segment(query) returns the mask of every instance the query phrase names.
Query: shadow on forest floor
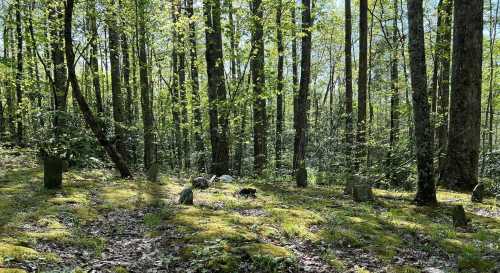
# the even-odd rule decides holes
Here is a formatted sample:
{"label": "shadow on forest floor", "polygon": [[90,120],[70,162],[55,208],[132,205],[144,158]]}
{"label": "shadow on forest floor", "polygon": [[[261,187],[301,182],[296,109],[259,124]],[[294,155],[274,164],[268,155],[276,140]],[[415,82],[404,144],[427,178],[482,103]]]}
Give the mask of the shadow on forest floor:
{"label": "shadow on forest floor", "polygon": [[[115,178],[109,170],[73,170],[64,174],[64,189],[55,193],[43,190],[41,169],[29,159],[35,157],[27,152],[17,153],[0,148],[0,272],[145,272],[150,269],[160,272],[399,272],[425,272],[424,268],[438,268],[446,272],[493,272],[500,267],[500,212],[493,199],[481,204],[471,204],[467,195],[439,190],[438,198],[441,204],[435,208],[417,207],[411,204],[412,193],[375,190],[376,201],[356,204],[342,193],[341,187],[324,187],[314,186],[304,189],[296,188],[290,183],[272,181],[240,179],[230,183],[218,183],[208,189],[194,191],[194,206],[177,205],[178,193],[188,185],[188,179],[164,176],[159,183],[151,184],[141,179],[125,180]],[[453,229],[449,206],[453,204],[463,204],[471,221],[470,228],[462,230]],[[241,187],[254,186],[257,190],[257,198],[242,198],[235,194]]]}

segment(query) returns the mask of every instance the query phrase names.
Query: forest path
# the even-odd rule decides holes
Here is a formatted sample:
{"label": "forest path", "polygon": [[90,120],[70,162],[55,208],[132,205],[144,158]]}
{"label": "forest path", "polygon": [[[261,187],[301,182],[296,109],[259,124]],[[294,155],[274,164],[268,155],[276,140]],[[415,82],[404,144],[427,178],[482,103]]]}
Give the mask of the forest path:
{"label": "forest path", "polygon": [[[159,183],[153,184],[140,179],[130,180],[117,179],[108,169],[72,170],[64,174],[64,188],[56,192],[45,191],[42,187],[42,173],[31,150],[0,150],[0,273],[26,272],[396,272],[466,272],[494,272],[500,269],[500,209],[493,199],[481,204],[471,204],[465,194],[440,191],[438,198],[442,204],[435,208],[422,208],[411,205],[411,193],[375,190],[376,202],[357,204],[342,194],[341,187],[326,187],[312,186],[306,189],[297,189],[285,180],[279,181],[239,179],[230,183],[218,183],[206,190],[194,190],[194,206],[176,205],[179,192],[189,184],[189,180],[172,176],[163,176]],[[463,204],[472,220],[471,228],[466,230],[454,230],[449,213],[451,204]],[[235,194],[240,188],[249,186],[257,189],[257,198],[242,198]]]}

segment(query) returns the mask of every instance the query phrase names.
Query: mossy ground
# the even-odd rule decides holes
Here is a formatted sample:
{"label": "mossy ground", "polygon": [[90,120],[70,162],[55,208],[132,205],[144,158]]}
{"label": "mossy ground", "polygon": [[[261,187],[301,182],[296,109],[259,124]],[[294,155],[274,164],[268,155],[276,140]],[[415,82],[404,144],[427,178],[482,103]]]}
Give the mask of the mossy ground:
{"label": "mossy ground", "polygon": [[[141,179],[131,180],[116,179],[110,170],[72,170],[64,174],[64,188],[59,191],[44,191],[42,183],[42,170],[34,163],[30,164],[17,160],[28,151],[16,154],[0,149],[0,163],[9,167],[0,169],[0,273],[23,271],[28,263],[35,263],[41,271],[68,266],[60,252],[42,246],[57,245],[60,249],[73,248],[89,253],[89,260],[100,260],[102,251],[112,245],[108,238],[100,237],[99,233],[89,233],[86,227],[102,218],[110,211],[119,210],[127,212],[150,207],[161,208],[140,215],[144,236],[150,238],[164,236],[163,227],[171,224],[178,235],[167,239],[160,250],[164,258],[173,263],[181,263],[195,270],[207,269],[216,272],[280,272],[286,268],[300,271],[307,258],[318,257],[318,272],[369,272],[379,270],[386,272],[420,272],[425,266],[443,267],[450,272],[489,272],[500,266],[500,204],[488,198],[483,204],[470,204],[468,195],[440,190],[438,196],[441,205],[433,208],[414,206],[411,202],[413,193],[375,190],[376,201],[366,203],[355,203],[342,194],[342,187],[321,187],[313,185],[305,189],[297,189],[291,182],[268,180],[251,180],[220,183],[206,190],[194,190],[194,206],[176,205],[179,192],[189,184],[187,179],[163,175],[159,183],[151,184]],[[471,229],[458,230],[453,227],[450,213],[452,204],[463,204],[471,221]],[[250,186],[257,188],[257,198],[242,198],[233,194],[241,188]],[[108,272],[127,272],[127,266],[120,265],[109,268]],[[79,272],[78,262],[73,262],[69,271]],[[477,211],[496,212],[486,217]],[[178,251],[170,253],[174,245]]]}

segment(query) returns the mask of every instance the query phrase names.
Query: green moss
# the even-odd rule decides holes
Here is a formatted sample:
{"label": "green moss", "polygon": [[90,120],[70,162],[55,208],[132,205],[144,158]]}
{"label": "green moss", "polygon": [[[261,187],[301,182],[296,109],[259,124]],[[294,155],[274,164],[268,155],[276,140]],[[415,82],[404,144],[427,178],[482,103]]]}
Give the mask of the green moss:
{"label": "green moss", "polygon": [[112,268],[112,272],[115,273],[129,273],[129,271],[125,268],[121,266],[116,266]]}
{"label": "green moss", "polygon": [[12,260],[19,261],[36,259],[37,258],[42,257],[42,255],[37,251],[33,249],[27,247],[21,246],[5,243],[0,242],[0,265],[2,265],[5,261]]}
{"label": "green moss", "polygon": [[242,247],[241,249],[251,256],[255,256],[259,255],[264,256],[280,257],[282,258],[294,256],[293,255],[288,249],[268,243],[253,243]]}
{"label": "green moss", "polygon": [[26,273],[28,272],[23,269],[9,268],[0,268],[0,273]]}
{"label": "green moss", "polygon": [[420,273],[421,271],[420,269],[410,266],[391,266],[388,271],[388,273]]}
{"label": "green moss", "polygon": [[285,235],[289,237],[298,237],[313,240],[320,239],[317,235],[309,230],[309,227],[314,224],[319,224],[324,222],[324,218],[316,212],[304,209],[290,209],[274,208],[270,209],[270,213],[275,220],[281,227]]}

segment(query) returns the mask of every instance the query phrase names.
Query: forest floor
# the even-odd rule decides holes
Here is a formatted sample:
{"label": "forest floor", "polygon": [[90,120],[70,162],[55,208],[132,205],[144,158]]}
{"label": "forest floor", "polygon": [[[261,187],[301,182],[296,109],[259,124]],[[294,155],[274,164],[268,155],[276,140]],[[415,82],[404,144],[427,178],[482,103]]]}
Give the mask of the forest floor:
{"label": "forest floor", "polygon": [[[162,175],[160,183],[149,183],[142,179],[126,180],[116,178],[111,170],[71,170],[64,174],[64,188],[56,192],[43,190],[43,173],[32,152],[0,149],[0,273],[41,272],[334,272],[430,272],[500,272],[500,204],[490,198],[482,204],[470,204],[468,195],[440,190],[438,196],[440,205],[434,208],[416,207],[411,202],[413,193],[375,190],[376,201],[358,204],[342,194],[342,187],[322,187],[313,185],[305,189],[296,189],[291,181],[273,181],[242,179],[229,183],[218,182],[207,190],[194,190],[194,206],[177,205],[179,191],[191,184],[189,179]],[[471,220],[470,227],[456,230],[453,226],[449,208],[456,204],[462,204]],[[241,187],[257,188],[257,198],[242,198],[235,194]]]}

